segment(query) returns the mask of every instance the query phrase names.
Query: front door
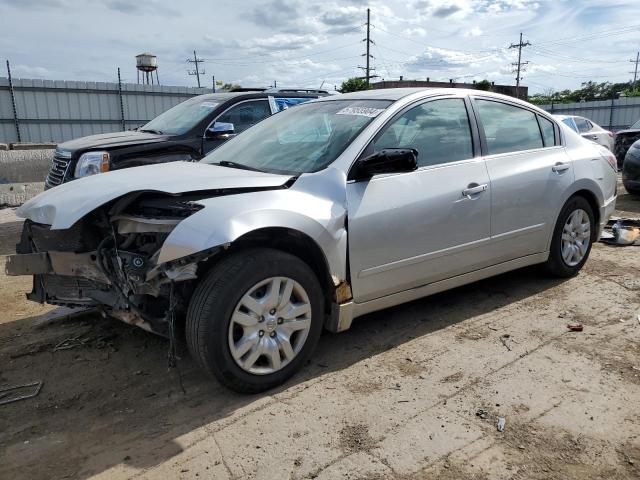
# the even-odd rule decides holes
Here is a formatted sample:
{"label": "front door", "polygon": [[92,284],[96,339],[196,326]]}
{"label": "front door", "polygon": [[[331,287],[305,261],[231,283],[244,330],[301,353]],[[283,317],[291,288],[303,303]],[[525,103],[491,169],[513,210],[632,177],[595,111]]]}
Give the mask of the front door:
{"label": "front door", "polygon": [[[217,122],[233,125],[234,132],[233,135],[237,135],[252,126],[271,115],[271,110],[267,99],[254,100],[244,101],[232,106],[215,119],[217,120],[210,125],[211,128]],[[227,140],[230,136],[229,134],[209,136],[206,131],[203,140],[203,153],[205,155],[219,146]]]}
{"label": "front door", "polygon": [[355,301],[359,303],[468,272],[486,265],[489,260],[485,251],[490,235],[490,201],[489,180],[484,160],[474,153],[474,142],[465,100],[461,97],[430,100],[409,108],[395,116],[365,150],[366,155],[385,148],[415,148],[418,152],[418,170],[409,173],[378,175],[369,180],[352,182],[347,185],[349,253],[352,287]]}

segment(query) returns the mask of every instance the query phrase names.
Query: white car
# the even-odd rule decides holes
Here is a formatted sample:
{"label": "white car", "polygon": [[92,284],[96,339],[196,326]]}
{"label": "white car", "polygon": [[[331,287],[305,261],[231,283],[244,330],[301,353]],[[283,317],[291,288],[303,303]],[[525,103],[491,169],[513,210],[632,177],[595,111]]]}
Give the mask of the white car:
{"label": "white car", "polygon": [[558,119],[567,125],[573,130],[579,134],[584,138],[591,140],[607,148],[608,150],[613,151],[615,133],[605,129],[588,119],[580,116],[558,115],[553,115]]}

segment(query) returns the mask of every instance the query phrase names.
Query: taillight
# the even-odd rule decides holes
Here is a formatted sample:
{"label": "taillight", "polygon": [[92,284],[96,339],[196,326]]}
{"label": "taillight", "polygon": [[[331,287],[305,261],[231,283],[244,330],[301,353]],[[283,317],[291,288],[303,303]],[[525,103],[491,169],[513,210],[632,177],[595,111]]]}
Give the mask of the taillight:
{"label": "taillight", "polygon": [[615,172],[617,173],[617,162],[616,158],[613,153],[608,153],[601,155],[606,159],[608,163],[614,171]]}
{"label": "taillight", "polygon": [[608,135],[612,138],[614,138],[615,134],[613,132],[609,131],[607,131]]}

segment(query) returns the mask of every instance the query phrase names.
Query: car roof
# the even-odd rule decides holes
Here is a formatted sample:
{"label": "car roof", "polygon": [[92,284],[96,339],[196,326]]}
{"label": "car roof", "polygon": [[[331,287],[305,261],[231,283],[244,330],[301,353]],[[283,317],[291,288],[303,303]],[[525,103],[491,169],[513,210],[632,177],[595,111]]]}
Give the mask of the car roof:
{"label": "car roof", "polygon": [[278,92],[256,91],[244,91],[242,92],[226,92],[214,93],[199,95],[192,98],[197,98],[203,101],[213,101],[221,103],[231,100],[240,98],[240,97],[249,99],[252,98],[266,98],[270,96],[306,98],[306,97],[313,98],[317,98],[319,94],[318,93],[288,92]]}
{"label": "car roof", "polygon": [[455,93],[495,98],[517,103],[521,103],[531,108],[531,104],[513,97],[483,90],[454,88],[441,88],[423,87],[421,88],[400,88],[376,89],[347,93],[343,94],[338,97],[322,97],[315,101],[357,100],[383,100],[396,101],[413,94],[424,93],[425,97],[430,96],[443,95]]}

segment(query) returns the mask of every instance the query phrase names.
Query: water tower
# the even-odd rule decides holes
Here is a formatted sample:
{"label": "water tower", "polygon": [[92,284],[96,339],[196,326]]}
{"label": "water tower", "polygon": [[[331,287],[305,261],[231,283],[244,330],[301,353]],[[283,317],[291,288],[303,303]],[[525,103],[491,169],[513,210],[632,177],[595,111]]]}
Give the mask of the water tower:
{"label": "water tower", "polygon": [[136,66],[138,73],[137,77],[138,79],[138,83],[140,83],[140,72],[142,72],[142,84],[154,84],[153,78],[153,74],[155,71],[156,79],[156,83],[159,84],[158,74],[157,57],[150,53],[142,53],[136,56]]}

